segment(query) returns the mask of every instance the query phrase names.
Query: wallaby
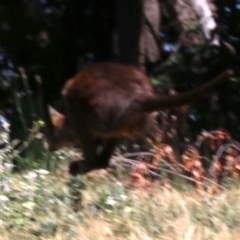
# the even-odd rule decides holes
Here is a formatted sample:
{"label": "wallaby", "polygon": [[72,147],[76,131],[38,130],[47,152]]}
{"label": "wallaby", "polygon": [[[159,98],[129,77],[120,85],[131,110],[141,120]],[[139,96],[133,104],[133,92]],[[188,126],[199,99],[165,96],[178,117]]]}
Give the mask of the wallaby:
{"label": "wallaby", "polygon": [[[109,160],[119,139],[143,134],[152,113],[158,110],[176,107],[192,102],[201,98],[206,94],[221,84],[233,74],[232,70],[228,69],[214,79],[193,90],[175,95],[171,96],[156,94],[150,80],[141,70],[136,67],[114,63],[97,63],[85,68],[72,78],[68,80],[63,89],[62,94],[66,109],[66,116],[58,113],[54,109],[50,108],[50,113],[55,130],[50,141],[50,149],[56,149],[65,145],[71,144],[80,140],[85,160],[74,164],[70,168],[70,173],[75,174],[80,173],[84,174],[94,169],[107,168]],[[105,139],[105,144],[100,153],[97,153],[96,139]]]}

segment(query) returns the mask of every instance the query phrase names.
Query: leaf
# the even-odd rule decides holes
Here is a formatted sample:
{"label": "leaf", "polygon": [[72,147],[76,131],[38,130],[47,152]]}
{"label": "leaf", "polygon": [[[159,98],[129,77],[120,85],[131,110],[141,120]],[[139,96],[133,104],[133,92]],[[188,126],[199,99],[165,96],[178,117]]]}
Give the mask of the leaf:
{"label": "leaf", "polygon": [[14,148],[22,141],[18,139],[14,139],[11,143],[12,148]]}
{"label": "leaf", "polygon": [[195,23],[191,22],[187,24],[186,23],[186,27],[188,31],[194,31],[192,32],[199,30],[199,25]]}
{"label": "leaf", "polygon": [[18,225],[22,225],[28,222],[28,219],[26,218],[18,218],[20,219],[16,219],[15,223]]}
{"label": "leaf", "polygon": [[161,81],[157,79],[152,78],[151,81],[153,85],[157,85],[161,83]]}
{"label": "leaf", "polygon": [[131,207],[127,206],[124,208],[124,212],[129,213],[133,211],[133,209]]}
{"label": "leaf", "polygon": [[35,207],[35,203],[30,201],[23,203],[22,206],[30,210],[31,210]]}
{"label": "leaf", "polygon": [[232,77],[231,76],[230,81],[235,82],[239,82],[239,79],[234,77]]}
{"label": "leaf", "polygon": [[53,235],[56,233],[57,229],[58,226],[56,222],[55,221],[53,222],[49,222],[45,225],[42,226],[42,231],[48,234]]}

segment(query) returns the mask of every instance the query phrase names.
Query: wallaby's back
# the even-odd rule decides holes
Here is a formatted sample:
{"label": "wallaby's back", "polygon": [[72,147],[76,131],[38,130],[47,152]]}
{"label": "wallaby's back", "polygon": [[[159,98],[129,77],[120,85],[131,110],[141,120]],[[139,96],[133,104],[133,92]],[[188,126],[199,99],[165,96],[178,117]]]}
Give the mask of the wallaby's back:
{"label": "wallaby's back", "polygon": [[80,123],[84,125],[94,135],[102,137],[116,137],[129,136],[141,132],[145,126],[149,113],[158,110],[165,108],[179,106],[200,98],[209,91],[213,89],[224,81],[233,73],[230,69],[221,74],[215,79],[197,88],[184,93],[179,94],[175,96],[160,96],[154,92],[154,89],[149,79],[141,70],[136,67],[112,63],[97,63],[83,70],[73,78],[68,81],[64,88],[63,93],[66,103],[69,115],[75,126]]}
{"label": "wallaby's back", "polygon": [[142,71],[135,67],[111,63],[97,63],[83,70],[73,78],[68,81],[63,90],[63,94],[66,102],[69,115],[76,124],[81,122],[83,124],[95,135],[105,137],[118,137],[131,135],[143,128],[146,120],[145,120],[147,113],[139,111],[140,104],[145,99],[154,97],[154,89],[149,79]]}

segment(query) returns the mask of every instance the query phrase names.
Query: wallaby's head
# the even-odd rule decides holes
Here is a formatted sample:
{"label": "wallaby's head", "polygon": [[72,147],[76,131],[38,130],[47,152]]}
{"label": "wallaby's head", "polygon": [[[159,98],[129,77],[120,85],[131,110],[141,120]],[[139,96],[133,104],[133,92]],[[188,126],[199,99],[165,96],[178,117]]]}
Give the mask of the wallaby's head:
{"label": "wallaby's head", "polygon": [[49,150],[52,151],[57,150],[64,147],[68,147],[74,145],[77,141],[77,139],[65,116],[49,105],[48,108],[49,113],[53,127],[53,131],[51,133],[49,139]]}

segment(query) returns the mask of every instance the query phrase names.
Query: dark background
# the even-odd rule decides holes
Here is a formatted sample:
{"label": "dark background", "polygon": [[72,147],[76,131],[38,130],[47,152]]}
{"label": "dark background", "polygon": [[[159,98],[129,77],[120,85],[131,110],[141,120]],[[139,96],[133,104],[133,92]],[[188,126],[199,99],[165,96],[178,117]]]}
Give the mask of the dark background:
{"label": "dark background", "polygon": [[[86,65],[99,61],[115,61],[127,64],[134,64],[140,66],[151,78],[159,92],[166,92],[170,89],[184,91],[209,80],[228,67],[234,68],[236,75],[213,94],[192,105],[188,116],[185,120],[194,133],[204,128],[208,130],[220,127],[228,129],[237,140],[240,136],[238,127],[240,114],[239,108],[240,98],[239,78],[240,48],[240,0],[223,0],[213,2],[215,16],[218,26],[217,32],[222,40],[231,44],[236,49],[236,55],[234,59],[229,56],[226,49],[209,45],[202,33],[196,16],[192,14],[190,5],[181,9],[178,1],[136,0],[36,0],[1,0],[0,5],[0,107],[2,111],[10,120],[12,124],[12,137],[23,137],[22,129],[12,93],[13,87],[17,87],[24,111],[26,107],[25,100],[30,95],[36,105],[41,97],[43,104],[43,109],[37,105],[34,107],[39,114],[46,115],[46,107],[49,103],[57,106],[57,101],[60,97],[60,91],[65,81]],[[31,91],[26,91],[21,77],[14,86],[13,82],[14,74],[19,74],[19,66],[24,68],[27,76]],[[36,75],[41,76],[42,84],[41,90],[35,80]],[[178,47],[177,54],[172,53]],[[148,9],[147,4],[153,4]],[[186,15],[186,20],[181,16]]]}

